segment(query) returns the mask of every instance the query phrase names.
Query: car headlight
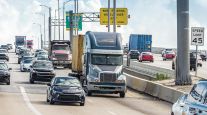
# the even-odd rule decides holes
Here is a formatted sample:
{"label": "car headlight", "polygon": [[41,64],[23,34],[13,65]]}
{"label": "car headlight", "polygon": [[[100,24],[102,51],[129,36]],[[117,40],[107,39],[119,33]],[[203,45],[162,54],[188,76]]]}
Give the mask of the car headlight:
{"label": "car headlight", "polygon": [[124,75],[120,75],[117,80],[116,82],[121,83],[125,83],[126,81],[126,76]]}

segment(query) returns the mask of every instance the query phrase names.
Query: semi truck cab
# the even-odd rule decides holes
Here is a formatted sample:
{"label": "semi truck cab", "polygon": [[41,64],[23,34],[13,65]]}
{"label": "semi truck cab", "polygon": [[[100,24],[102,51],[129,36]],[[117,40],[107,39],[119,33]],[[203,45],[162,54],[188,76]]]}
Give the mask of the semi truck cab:
{"label": "semi truck cab", "polygon": [[127,90],[126,85],[126,78],[123,74],[123,54],[122,45],[121,43],[122,39],[121,34],[117,33],[97,32],[90,32],[90,31],[85,34],[84,43],[83,48],[84,46],[83,53],[83,74],[86,78],[86,86],[87,92],[89,96],[93,93],[105,93],[120,94],[120,97],[125,97],[125,94]]}
{"label": "semi truck cab", "polygon": [[61,66],[66,67],[70,67],[72,62],[72,55],[70,51],[70,42],[66,40],[53,40],[51,43],[50,55],[50,59],[53,63],[54,67]]}

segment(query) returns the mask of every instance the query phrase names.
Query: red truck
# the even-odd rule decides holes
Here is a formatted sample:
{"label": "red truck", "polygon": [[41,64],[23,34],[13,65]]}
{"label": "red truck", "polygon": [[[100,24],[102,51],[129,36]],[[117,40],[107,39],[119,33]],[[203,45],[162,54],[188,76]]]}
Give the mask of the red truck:
{"label": "red truck", "polygon": [[49,50],[50,60],[52,61],[55,68],[59,66],[65,67],[66,69],[66,67],[70,68],[72,63],[72,55],[70,49],[70,41],[66,40],[54,40],[52,41],[51,42],[51,46]]}
{"label": "red truck", "polygon": [[27,46],[27,48],[32,49],[33,49],[33,40],[26,40]]}

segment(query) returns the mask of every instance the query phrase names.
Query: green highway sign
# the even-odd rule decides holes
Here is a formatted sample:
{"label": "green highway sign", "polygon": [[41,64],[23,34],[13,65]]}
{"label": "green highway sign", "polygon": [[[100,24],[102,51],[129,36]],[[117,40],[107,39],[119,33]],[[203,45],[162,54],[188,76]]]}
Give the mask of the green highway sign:
{"label": "green highway sign", "polygon": [[[82,31],[82,15],[80,14],[75,14],[77,15],[73,14],[72,18],[73,24],[73,28],[75,29],[79,29],[77,30]],[[69,12],[66,12],[66,30],[69,30],[71,25],[70,19]]]}

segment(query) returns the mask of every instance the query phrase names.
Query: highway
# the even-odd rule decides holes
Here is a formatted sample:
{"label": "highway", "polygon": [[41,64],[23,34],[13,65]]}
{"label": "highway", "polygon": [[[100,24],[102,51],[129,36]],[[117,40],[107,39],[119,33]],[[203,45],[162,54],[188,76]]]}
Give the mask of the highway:
{"label": "highway", "polygon": [[[172,60],[168,60],[164,61],[163,60],[161,56],[161,54],[153,54],[154,58],[154,62],[153,63],[151,62],[138,62],[137,60],[133,59],[133,62],[136,62],[132,64],[135,64],[136,66],[136,63],[141,63],[144,64],[158,67],[163,68],[169,69],[172,70]],[[207,61],[203,61],[202,63],[202,67],[198,67],[198,69],[197,76],[207,79],[207,71],[206,73],[207,67]],[[192,73],[190,74],[195,75],[195,72],[193,71],[190,72]],[[126,56],[125,55],[124,60],[126,60]]]}
{"label": "highway", "polygon": [[[172,104],[154,98],[131,90],[128,90],[127,94],[125,98],[121,98],[117,95],[104,95],[98,94],[94,96],[86,98],[86,105],[83,107],[79,106],[79,104],[70,104],[66,103],[62,104],[60,103],[53,105],[46,103],[46,90],[47,88],[46,83],[41,83],[41,82],[34,84],[29,84],[29,73],[19,71],[19,64],[17,64],[17,57],[14,53],[10,53],[10,62],[7,64],[12,68],[11,73],[11,86],[0,84],[0,103],[1,101],[0,108],[1,108],[0,115],[55,115],[59,114],[64,115],[166,115],[170,114]],[[68,69],[56,69],[57,76],[66,76],[70,70]]]}

